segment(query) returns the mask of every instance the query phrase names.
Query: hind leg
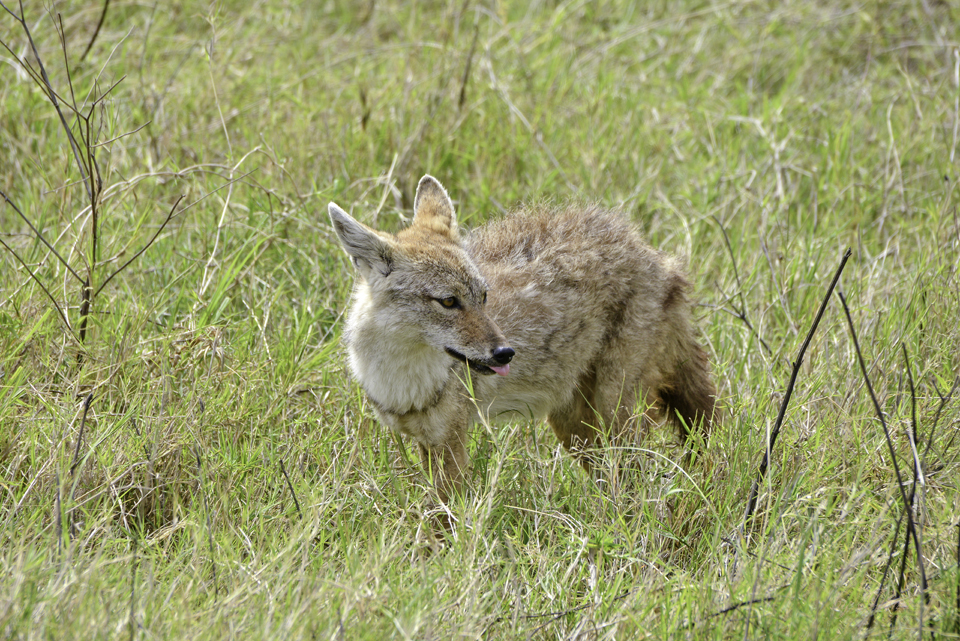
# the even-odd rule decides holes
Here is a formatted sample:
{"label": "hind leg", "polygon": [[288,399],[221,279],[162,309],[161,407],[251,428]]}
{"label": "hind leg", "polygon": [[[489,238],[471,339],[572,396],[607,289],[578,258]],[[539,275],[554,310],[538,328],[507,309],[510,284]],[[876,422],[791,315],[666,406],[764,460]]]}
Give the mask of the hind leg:
{"label": "hind leg", "polygon": [[596,366],[594,397],[594,407],[603,424],[610,443],[613,447],[628,447],[634,444],[647,426],[648,420],[646,413],[650,407],[655,407],[659,399],[657,392],[662,375],[655,362],[633,336],[622,334],[615,339],[609,341]]}
{"label": "hind leg", "polygon": [[564,447],[575,456],[589,472],[597,461],[597,451],[600,446],[607,443],[615,447],[627,445],[632,442],[637,432],[638,418],[634,412],[638,389],[638,384],[635,377],[625,384],[623,370],[602,365],[583,378],[567,404],[549,414],[548,421]]}
{"label": "hind leg", "polygon": [[595,461],[592,453],[597,435],[597,416],[592,406],[594,393],[595,378],[592,373],[583,378],[573,393],[568,403],[548,414],[548,421],[557,437],[564,446],[583,466],[588,472],[592,470]]}

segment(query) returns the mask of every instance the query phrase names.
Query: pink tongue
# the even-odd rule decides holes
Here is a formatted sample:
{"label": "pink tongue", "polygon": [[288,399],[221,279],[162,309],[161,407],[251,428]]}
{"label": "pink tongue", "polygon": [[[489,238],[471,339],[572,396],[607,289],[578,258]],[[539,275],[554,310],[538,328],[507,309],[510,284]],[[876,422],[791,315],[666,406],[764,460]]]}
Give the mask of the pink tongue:
{"label": "pink tongue", "polygon": [[502,376],[508,376],[510,367],[509,364],[506,364],[502,366],[490,366],[493,371]]}

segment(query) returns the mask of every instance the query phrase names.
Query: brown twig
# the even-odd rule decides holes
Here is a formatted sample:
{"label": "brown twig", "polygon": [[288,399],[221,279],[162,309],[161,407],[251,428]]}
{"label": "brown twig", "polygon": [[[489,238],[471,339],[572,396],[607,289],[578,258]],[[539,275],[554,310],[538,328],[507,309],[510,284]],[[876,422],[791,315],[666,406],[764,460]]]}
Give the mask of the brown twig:
{"label": "brown twig", "polygon": [[281,471],[283,475],[286,480],[287,485],[290,492],[299,516],[302,520],[303,516],[302,511],[299,503],[296,497],[292,483],[290,478],[284,466],[282,458],[279,462],[279,466]]}
{"label": "brown twig", "polygon": [[83,437],[84,429],[93,396],[92,392],[87,395],[85,400],[82,418],[74,455],[70,470],[71,477],[73,476],[78,464],[79,453]]}
{"label": "brown twig", "polygon": [[894,535],[890,548],[887,561],[871,608],[871,612],[867,623],[865,637],[869,637],[869,633],[874,623],[879,602],[894,556],[897,546],[897,542],[899,535],[900,526],[902,522],[904,513],[902,511],[896,523]]}
{"label": "brown twig", "polygon": [[138,564],[137,543],[138,539],[134,535],[132,543],[133,547],[131,567],[130,607],[129,614],[129,635],[130,641],[133,641],[138,626],[135,615],[135,606],[136,602],[135,593],[137,568]]}
{"label": "brown twig", "polygon": [[56,257],[63,266],[80,282],[84,280],[69,264],[46,239],[43,235],[9,197],[0,189],[0,196],[2,196],[5,202],[13,208],[25,223],[29,226],[31,230],[37,237]]}
{"label": "brown twig", "polygon": [[731,258],[739,295],[741,301],[741,305],[740,309],[733,307],[735,314],[747,327],[756,337],[769,356],[772,356],[772,350],[749,321],[746,315],[746,305],[743,293],[742,283],[739,276],[736,259],[733,249],[724,226],[717,216],[711,216],[720,228],[727,248]]}
{"label": "brown twig", "polygon": [[0,243],[7,251],[13,255],[18,262],[22,265],[29,275],[37,284],[50,300],[68,331],[77,339],[69,322],[65,314],[50,292],[16,252],[0,238]]}
{"label": "brown twig", "polygon": [[775,424],[770,434],[765,453],[750,492],[744,518],[745,526],[754,513],[759,494],[759,487],[765,476],[769,463],[770,454],[781,429],[787,407],[789,403],[803,359],[806,350],[809,345],[823,315],[828,302],[843,270],[852,252],[849,247],[844,254],[831,283],[828,288],[810,330],[799,351],[793,366],[792,373],[783,398]]}
{"label": "brown twig", "polygon": [[105,0],[103,8],[97,25],[89,43],[80,58],[81,63],[90,51],[98,36],[102,27],[110,2],[110,0]]}
{"label": "brown twig", "polygon": [[[931,433],[924,451],[924,462],[933,442],[933,434],[941,416],[942,411],[960,385],[960,376],[955,377],[951,388],[946,395],[942,395],[934,382],[934,386],[941,401],[935,416]],[[955,430],[950,440],[945,447],[944,451],[951,449],[957,434]]]}
{"label": "brown twig", "polygon": [[[897,542],[899,535],[900,525],[906,512],[901,512],[896,524],[894,536],[892,540],[887,562],[871,608],[871,613],[866,626],[867,637],[874,623],[879,602],[892,561],[897,548]],[[943,410],[960,383],[960,377],[957,377],[946,396],[937,391],[940,400],[929,435],[921,463],[921,469],[925,462],[933,442],[933,438]],[[899,584],[895,599],[899,600],[899,596],[902,590],[903,578],[905,570],[904,561],[908,555],[910,538],[906,538],[902,555]],[[911,489],[910,504],[913,505],[917,481],[916,473]],[[914,441],[917,441],[916,421],[914,408]],[[960,580],[958,580],[958,606],[960,606]],[[960,567],[960,556],[958,556],[958,567]],[[891,630],[895,621],[894,617],[891,624]],[[908,356],[904,347],[904,357]],[[958,624],[960,626],[960,617],[957,618]],[[911,389],[913,389],[911,373]],[[960,555],[960,547],[958,547],[958,555]],[[909,362],[907,362],[908,369],[909,373]],[[956,631],[960,634],[960,630]]]}
{"label": "brown twig", "polygon": [[851,334],[861,371],[876,412],[882,426],[895,474],[898,487],[907,517],[907,531],[912,537],[916,552],[922,592],[924,596],[924,602],[929,604],[930,600],[924,566],[920,536],[913,517],[911,505],[903,485],[902,477],[891,437],[882,411],[873,389],[856,335],[849,309],[842,291],[838,291],[838,295],[841,301]]}
{"label": "brown twig", "polygon": [[93,200],[93,195],[87,174],[84,170],[84,165],[81,160],[78,146],[61,108],[56,93],[53,88],[39,54],[26,21],[22,0],[19,1],[20,15],[19,17],[0,1],[0,6],[12,16],[21,26],[27,38],[36,61],[40,70],[41,85],[48,99],[55,109],[69,141],[84,183],[89,198]]}
{"label": "brown twig", "polygon": [[[905,344],[901,342],[901,346],[904,357],[911,397],[912,437],[912,448],[914,456],[913,475],[913,481],[908,501],[908,506],[899,519],[894,539],[894,546],[891,546],[891,556],[894,549],[899,529],[899,524],[904,514],[912,514],[919,476],[921,472],[920,463],[916,453],[917,433],[916,404],[916,393],[909,358]],[[888,631],[888,637],[892,635],[898,619],[900,600],[906,581],[906,562],[909,555],[910,537],[905,537],[895,592],[893,598],[893,609]],[[871,614],[871,622],[873,618]]]}
{"label": "brown twig", "polygon": [[[719,616],[736,610],[742,607],[760,603],[773,601],[776,596],[768,596],[740,602],[724,608],[710,615],[711,618]],[[786,584],[777,587],[776,590],[780,591],[790,587],[791,584]]]}
{"label": "brown twig", "polygon": [[462,79],[458,102],[458,111],[462,110],[466,99],[466,90],[469,79],[472,64],[472,60],[474,56],[479,34],[479,22],[476,22],[472,42],[468,55]]}
{"label": "brown twig", "polygon": [[215,595],[215,599],[219,597],[217,570],[215,559],[215,550],[212,533],[212,526],[210,508],[207,499],[206,493],[203,489],[203,475],[199,444],[198,443],[194,451],[198,468],[198,473],[199,487],[206,516],[206,521],[210,554],[210,558]]}
{"label": "brown twig", "polygon": [[[80,321],[79,324],[79,340],[81,344],[85,343],[87,325],[90,312],[91,298],[91,292],[90,281],[89,278],[84,280],[81,292]],[[83,358],[83,351],[77,353],[78,364],[82,366]]]}
{"label": "brown twig", "polygon": [[148,242],[127,261],[104,280],[93,294],[95,299],[112,278],[121,272],[150,247],[165,227],[173,217],[177,207],[185,196],[181,195],[176,201],[165,219]]}

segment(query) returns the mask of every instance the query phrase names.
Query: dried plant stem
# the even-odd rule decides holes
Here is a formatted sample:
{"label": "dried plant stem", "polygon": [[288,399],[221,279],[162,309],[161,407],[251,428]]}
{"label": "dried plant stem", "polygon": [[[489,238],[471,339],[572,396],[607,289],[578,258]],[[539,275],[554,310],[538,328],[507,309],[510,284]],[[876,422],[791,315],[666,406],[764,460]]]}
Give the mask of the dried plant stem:
{"label": "dried plant stem", "polygon": [[754,514],[759,494],[759,487],[765,476],[769,463],[771,453],[782,426],[787,406],[788,406],[805,353],[824,313],[828,302],[843,270],[847,261],[851,255],[849,247],[845,252],[825,295],[810,330],[799,351],[783,398],[775,424],[770,434],[763,458],[759,468],[757,476],[752,485],[744,517],[744,526],[748,523]]}
{"label": "dried plant stem", "polygon": [[930,599],[924,566],[920,534],[916,526],[911,507],[911,502],[906,493],[892,440],[881,408],[874,392],[866,367],[846,300],[842,292],[838,290],[838,295],[841,301],[851,334],[861,371],[877,415],[881,423],[894,470],[897,484],[903,504],[907,519],[907,531],[912,538],[916,550],[918,570],[920,576],[921,590],[924,596],[924,602],[929,604]]}
{"label": "dried plant stem", "polygon": [[98,22],[94,32],[86,48],[80,58],[81,63],[84,60],[95,42],[101,30],[111,0],[104,0],[104,5]]}
{"label": "dried plant stem", "polygon": [[301,519],[303,518],[303,514],[299,503],[296,497],[292,483],[281,458],[279,465],[281,471],[285,479],[292,498],[298,513]]}

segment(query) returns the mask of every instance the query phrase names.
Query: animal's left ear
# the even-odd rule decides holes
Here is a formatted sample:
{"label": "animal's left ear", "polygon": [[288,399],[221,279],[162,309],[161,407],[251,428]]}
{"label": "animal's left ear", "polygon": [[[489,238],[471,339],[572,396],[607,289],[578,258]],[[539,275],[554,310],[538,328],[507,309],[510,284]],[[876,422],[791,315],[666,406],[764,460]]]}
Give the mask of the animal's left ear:
{"label": "animal's left ear", "polygon": [[418,225],[449,236],[456,239],[458,234],[456,217],[453,204],[445,189],[436,179],[429,175],[426,175],[420,180],[414,202],[414,216],[413,225]]}

